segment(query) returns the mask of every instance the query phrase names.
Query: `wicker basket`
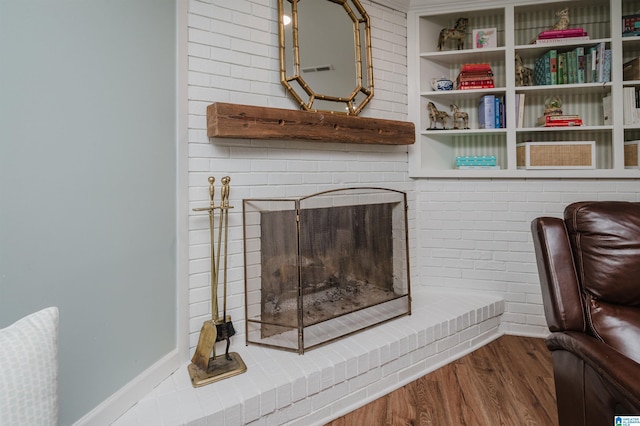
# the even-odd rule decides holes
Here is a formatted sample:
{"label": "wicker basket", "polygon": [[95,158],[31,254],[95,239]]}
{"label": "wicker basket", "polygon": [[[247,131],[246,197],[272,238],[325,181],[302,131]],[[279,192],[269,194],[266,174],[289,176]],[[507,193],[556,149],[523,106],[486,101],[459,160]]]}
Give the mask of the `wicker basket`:
{"label": "wicker basket", "polygon": [[633,141],[629,141],[624,143],[624,162],[625,168],[639,168],[639,155],[638,146],[640,143],[640,141],[637,140]]}
{"label": "wicker basket", "polygon": [[516,162],[518,168],[535,169],[595,169],[595,141],[565,141],[561,142],[525,142],[516,145]]}

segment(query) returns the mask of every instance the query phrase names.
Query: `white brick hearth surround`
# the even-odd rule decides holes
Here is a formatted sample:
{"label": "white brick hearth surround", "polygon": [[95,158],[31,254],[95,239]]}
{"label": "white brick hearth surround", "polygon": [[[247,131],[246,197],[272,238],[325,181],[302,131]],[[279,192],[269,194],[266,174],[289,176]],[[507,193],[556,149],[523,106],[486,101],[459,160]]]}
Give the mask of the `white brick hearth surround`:
{"label": "white brick hearth surround", "polygon": [[185,366],[176,372],[117,421],[113,426],[156,425],[207,425],[211,426],[252,425],[280,425],[319,426],[385,394],[484,344],[500,335],[499,326],[504,304],[498,296],[448,294],[421,290],[414,294],[415,308],[411,316],[406,316],[367,330],[342,340],[308,351],[304,355],[253,346],[238,348],[247,366],[247,372],[203,387],[192,388]]}
{"label": "white brick hearth surround", "polygon": [[[640,200],[637,180],[598,180],[428,179],[413,180],[408,177],[407,147],[257,140],[209,141],[206,135],[206,106],[216,101],[294,109],[298,108],[279,83],[276,0],[188,0],[188,12],[189,206],[189,275],[188,286],[190,354],[194,351],[202,322],[210,318],[208,219],[190,209],[208,205],[207,176],[231,176],[229,247],[229,311],[237,332],[231,348],[246,359],[250,372],[228,380],[231,387],[212,385],[192,390],[184,365],[115,424],[216,424],[221,409],[227,426],[251,420],[256,424],[279,424],[290,420],[297,424],[310,424],[355,407],[403,383],[407,379],[453,359],[501,333],[541,336],[547,335],[529,227],[530,220],[539,215],[559,216],[567,203],[587,199]],[[408,192],[411,278],[415,314],[381,326],[301,356],[244,345],[242,198],[297,197],[329,189],[354,186],[380,186]],[[375,95],[362,116],[407,120],[406,14],[366,0],[360,0],[371,17]],[[434,301],[423,295],[425,290],[460,294],[430,314],[424,309]],[[266,368],[269,359],[287,367],[285,372]],[[372,344],[380,334],[391,340]],[[258,397],[253,388],[263,391]],[[285,383],[285,375],[294,381]],[[417,334],[406,334],[410,328]]]}

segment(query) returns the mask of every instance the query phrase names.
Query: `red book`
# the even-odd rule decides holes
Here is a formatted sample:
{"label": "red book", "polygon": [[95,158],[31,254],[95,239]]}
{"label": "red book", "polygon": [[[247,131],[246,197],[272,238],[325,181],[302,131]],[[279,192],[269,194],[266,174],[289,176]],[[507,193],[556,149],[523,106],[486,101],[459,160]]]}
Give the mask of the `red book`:
{"label": "red book", "polygon": [[583,36],[587,35],[583,28],[570,28],[572,29],[560,30],[551,30],[543,31],[539,34],[538,38],[551,38],[570,37]]}
{"label": "red book", "polygon": [[583,123],[581,119],[577,119],[573,120],[560,120],[548,121],[545,123],[545,127],[559,127],[578,126],[582,126]]}
{"label": "red book", "polygon": [[491,71],[491,69],[490,64],[483,63],[480,63],[476,64],[463,64],[461,68],[461,74],[462,72],[475,71]]}

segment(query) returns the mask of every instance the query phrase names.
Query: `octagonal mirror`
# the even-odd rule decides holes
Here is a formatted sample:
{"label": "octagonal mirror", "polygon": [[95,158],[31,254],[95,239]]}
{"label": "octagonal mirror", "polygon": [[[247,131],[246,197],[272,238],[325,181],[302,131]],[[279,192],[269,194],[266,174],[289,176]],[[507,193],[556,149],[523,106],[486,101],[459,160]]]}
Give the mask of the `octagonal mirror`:
{"label": "octagonal mirror", "polygon": [[358,0],[278,0],[279,25],[280,73],[282,83],[299,104],[302,109],[312,111],[328,111],[353,115],[357,115],[373,96],[373,74],[369,17]]}

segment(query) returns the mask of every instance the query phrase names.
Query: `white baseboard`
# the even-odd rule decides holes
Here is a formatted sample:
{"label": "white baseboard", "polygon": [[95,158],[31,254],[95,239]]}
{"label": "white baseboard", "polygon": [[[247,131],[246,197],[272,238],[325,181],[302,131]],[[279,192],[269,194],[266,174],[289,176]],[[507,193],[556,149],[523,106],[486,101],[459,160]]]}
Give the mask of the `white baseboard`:
{"label": "white baseboard", "polygon": [[180,367],[180,360],[179,351],[176,349],[166,355],[119,390],[104,401],[80,419],[73,426],[83,426],[87,425],[96,426],[109,425],[133,406],[143,397],[147,395],[158,385]]}

